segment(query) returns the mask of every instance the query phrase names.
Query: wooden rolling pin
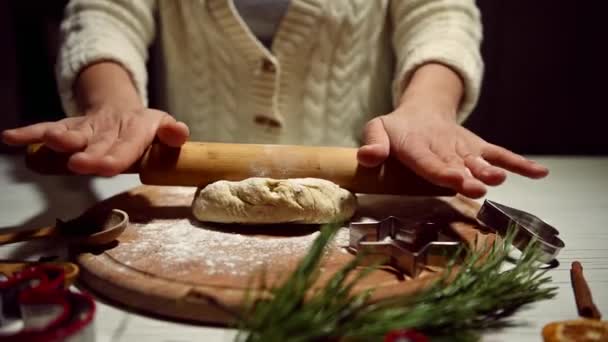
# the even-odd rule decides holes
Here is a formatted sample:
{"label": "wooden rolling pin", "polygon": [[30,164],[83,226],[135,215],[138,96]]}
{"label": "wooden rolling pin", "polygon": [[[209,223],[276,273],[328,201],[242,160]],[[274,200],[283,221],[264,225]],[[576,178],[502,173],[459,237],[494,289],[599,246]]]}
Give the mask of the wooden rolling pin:
{"label": "wooden rolling pin", "polygon": [[[429,183],[395,160],[390,158],[381,166],[374,168],[364,168],[358,165],[355,148],[241,144],[188,142],[180,148],[173,148],[157,143],[151,145],[138,162],[124,173],[138,173],[143,184],[155,185],[202,186],[220,180],[237,181],[252,177],[289,178],[313,177],[329,180],[355,193],[395,194],[432,196],[439,195],[452,195],[453,191]],[[32,170],[45,174],[67,174],[71,173],[66,166],[68,155],[57,153],[42,145],[31,145],[28,149],[26,164]]]}

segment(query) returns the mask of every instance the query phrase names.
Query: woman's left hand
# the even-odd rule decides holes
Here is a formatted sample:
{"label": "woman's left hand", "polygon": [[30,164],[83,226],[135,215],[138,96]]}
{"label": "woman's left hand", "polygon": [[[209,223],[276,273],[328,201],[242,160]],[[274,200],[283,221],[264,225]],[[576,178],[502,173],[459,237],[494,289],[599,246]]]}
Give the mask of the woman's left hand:
{"label": "woman's left hand", "polygon": [[361,166],[374,167],[380,164],[390,155],[397,159],[420,176],[435,184],[450,188],[468,197],[477,198],[486,195],[486,185],[494,186],[501,184],[506,178],[506,170],[531,178],[542,178],[548,174],[547,168],[499,146],[489,143],[457,123],[454,118],[454,113],[444,113],[413,103],[405,102],[392,113],[375,118],[366,125],[364,132],[364,145],[358,150],[358,159]]}

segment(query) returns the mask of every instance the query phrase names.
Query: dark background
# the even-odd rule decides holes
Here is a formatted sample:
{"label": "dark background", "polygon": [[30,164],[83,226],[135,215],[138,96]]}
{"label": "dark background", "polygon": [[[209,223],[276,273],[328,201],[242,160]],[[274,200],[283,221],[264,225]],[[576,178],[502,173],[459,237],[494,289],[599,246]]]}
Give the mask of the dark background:
{"label": "dark background", "polygon": [[[482,51],[486,65],[482,94],[477,108],[465,125],[485,139],[520,153],[531,154],[584,154],[589,155],[608,154],[608,139],[605,128],[607,112],[601,105],[606,97],[606,83],[601,73],[607,60],[601,45],[606,45],[606,36],[592,44],[586,44],[582,30],[594,31],[593,23],[601,25],[601,21],[592,21],[593,9],[570,2],[555,0],[479,0],[484,26],[484,40]],[[53,69],[56,54],[57,30],[66,0],[26,1],[0,0],[0,107],[2,111],[0,130],[43,120],[53,120],[63,117],[54,82]],[[583,20],[582,12],[589,12],[588,19]],[[7,146],[0,145],[1,150],[8,151]]]}

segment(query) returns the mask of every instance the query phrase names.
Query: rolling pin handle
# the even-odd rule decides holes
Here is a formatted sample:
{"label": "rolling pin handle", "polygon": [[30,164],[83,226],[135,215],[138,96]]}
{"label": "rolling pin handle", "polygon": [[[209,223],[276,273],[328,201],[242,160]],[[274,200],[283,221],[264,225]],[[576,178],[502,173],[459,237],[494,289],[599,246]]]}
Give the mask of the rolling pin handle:
{"label": "rolling pin handle", "polygon": [[[27,146],[25,161],[25,164],[27,168],[38,173],[46,175],[74,175],[75,173],[68,168],[67,164],[71,154],[69,153],[63,153],[55,151],[40,143],[32,144]],[[139,161],[135,163],[128,169],[121,173],[137,173],[139,165]]]}

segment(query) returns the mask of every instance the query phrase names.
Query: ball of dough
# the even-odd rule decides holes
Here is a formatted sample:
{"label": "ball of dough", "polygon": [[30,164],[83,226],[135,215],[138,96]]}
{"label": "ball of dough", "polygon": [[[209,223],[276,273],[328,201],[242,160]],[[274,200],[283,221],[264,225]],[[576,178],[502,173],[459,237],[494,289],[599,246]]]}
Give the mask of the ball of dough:
{"label": "ball of dough", "polygon": [[356,197],[348,191],[329,181],[313,178],[291,179],[279,180],[267,178],[250,178],[239,182],[219,181],[197,190],[192,204],[193,214],[198,220],[210,222],[254,224],[295,223],[320,224],[348,220],[353,216],[357,204]]}

